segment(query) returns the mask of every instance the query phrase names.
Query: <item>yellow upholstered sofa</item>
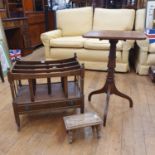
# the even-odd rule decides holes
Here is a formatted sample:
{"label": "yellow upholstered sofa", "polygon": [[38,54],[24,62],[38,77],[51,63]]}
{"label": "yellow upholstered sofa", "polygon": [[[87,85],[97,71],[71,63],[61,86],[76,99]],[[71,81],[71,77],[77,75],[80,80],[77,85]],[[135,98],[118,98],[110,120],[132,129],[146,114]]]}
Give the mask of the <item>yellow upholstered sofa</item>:
{"label": "yellow upholstered sofa", "polygon": [[[137,40],[136,42],[139,48],[138,49],[138,54],[136,62],[136,72],[141,75],[147,75],[148,73],[149,66],[155,65],[155,43],[149,44],[149,43],[148,39],[144,40]],[[144,32],[145,18],[145,9],[140,9],[136,11],[136,16],[135,29],[136,31],[140,31]]]}
{"label": "yellow upholstered sofa", "polygon": [[[57,10],[56,15],[57,29],[52,31],[46,32],[41,35],[41,39],[45,47],[45,55],[47,60],[56,59],[62,59],[67,58],[73,56],[73,53],[77,53],[77,56],[80,62],[85,64],[85,69],[105,70],[107,69],[107,65],[109,50],[109,40],[103,40],[83,38],[82,35],[89,31],[96,30],[112,30],[129,31],[133,29],[134,20],[135,16],[135,11],[131,9],[111,9],[95,8],[94,13],[92,7],[84,7],[82,8],[78,8],[62,10]],[[116,71],[123,72],[127,72],[129,69],[129,65],[128,61],[129,51],[133,45],[133,41],[119,41],[117,45],[116,62]]]}

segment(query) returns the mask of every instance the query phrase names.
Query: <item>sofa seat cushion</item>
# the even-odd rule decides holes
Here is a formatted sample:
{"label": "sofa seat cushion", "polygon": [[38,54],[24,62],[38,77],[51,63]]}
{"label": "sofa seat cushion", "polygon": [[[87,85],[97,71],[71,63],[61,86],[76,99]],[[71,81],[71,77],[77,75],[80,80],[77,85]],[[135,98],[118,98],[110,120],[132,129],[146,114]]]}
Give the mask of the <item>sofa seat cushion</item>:
{"label": "sofa seat cushion", "polygon": [[84,40],[86,40],[86,38],[84,38],[81,36],[76,36],[72,37],[63,37],[52,39],[50,41],[50,46],[52,47],[67,48],[83,48],[84,46]]}
{"label": "sofa seat cushion", "polygon": [[151,43],[153,44],[149,44],[149,52],[151,53],[155,53],[155,43]]}
{"label": "sofa seat cushion", "polygon": [[[110,48],[110,44],[108,40],[104,40],[94,39],[88,39],[84,41],[84,48],[88,49],[101,50],[109,50]],[[123,42],[125,41],[118,41],[117,46],[117,50],[122,50],[123,48]]]}
{"label": "sofa seat cushion", "polygon": [[[103,53],[103,50],[92,50],[81,48],[82,49],[78,48],[51,48],[50,52],[51,58],[56,59],[60,59],[69,58],[73,56],[75,52],[77,54],[77,58],[82,61],[103,62],[108,62],[109,58],[108,59],[109,54],[109,50],[105,50]],[[118,62],[122,62],[122,52],[118,51],[116,53],[116,61]]]}

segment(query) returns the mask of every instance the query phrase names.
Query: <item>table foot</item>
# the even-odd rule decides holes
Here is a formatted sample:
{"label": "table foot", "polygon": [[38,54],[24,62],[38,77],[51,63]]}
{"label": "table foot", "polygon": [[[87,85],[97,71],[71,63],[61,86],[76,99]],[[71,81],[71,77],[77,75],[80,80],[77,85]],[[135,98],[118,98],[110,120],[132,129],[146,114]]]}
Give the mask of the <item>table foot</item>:
{"label": "table foot", "polygon": [[106,92],[104,87],[100,89],[95,91],[91,92],[88,97],[88,101],[92,101],[91,100],[92,95],[103,93],[105,93]]}
{"label": "table foot", "polygon": [[93,95],[102,93],[106,93],[107,94],[106,99],[105,107],[104,111],[103,122],[103,126],[106,126],[106,122],[107,118],[109,105],[110,95],[113,94],[117,95],[126,99],[129,100],[129,105],[132,109],[133,105],[133,103],[132,99],[128,96],[120,92],[116,87],[114,82],[112,83],[110,83],[106,82],[103,88],[100,89],[92,92],[89,94],[88,100],[90,101],[92,96]]}
{"label": "table foot", "polygon": [[129,105],[131,109],[133,106],[133,102],[131,98],[125,94],[121,93],[120,91],[116,89],[114,93],[114,94],[126,99],[129,100]]}

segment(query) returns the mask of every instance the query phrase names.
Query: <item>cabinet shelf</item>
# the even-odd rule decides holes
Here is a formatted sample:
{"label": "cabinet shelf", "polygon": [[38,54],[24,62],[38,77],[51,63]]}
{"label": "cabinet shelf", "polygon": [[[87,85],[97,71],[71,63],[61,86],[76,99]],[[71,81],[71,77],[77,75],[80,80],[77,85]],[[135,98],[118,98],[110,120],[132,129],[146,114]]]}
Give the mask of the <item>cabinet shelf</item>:
{"label": "cabinet shelf", "polygon": [[15,12],[21,12],[22,11],[23,13],[23,8],[16,8]]}
{"label": "cabinet shelf", "polygon": [[8,5],[22,5],[22,3],[17,2],[19,3],[14,2],[12,3],[8,3]]}
{"label": "cabinet shelf", "polygon": [[22,0],[17,0],[19,1],[15,0],[9,0],[7,4],[8,6],[8,13],[9,17],[13,18],[14,17],[24,17],[24,12]]}

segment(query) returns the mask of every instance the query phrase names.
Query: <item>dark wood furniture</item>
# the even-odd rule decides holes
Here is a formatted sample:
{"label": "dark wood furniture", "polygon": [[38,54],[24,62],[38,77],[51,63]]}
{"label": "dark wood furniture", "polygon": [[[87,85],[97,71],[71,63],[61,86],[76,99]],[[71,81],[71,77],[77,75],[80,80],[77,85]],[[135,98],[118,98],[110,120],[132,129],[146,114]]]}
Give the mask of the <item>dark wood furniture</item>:
{"label": "dark wood furniture", "polygon": [[24,12],[22,0],[6,0],[6,5],[8,16],[9,17],[11,18],[22,17],[24,16]]}
{"label": "dark wood furniture", "polygon": [[4,27],[7,40],[9,48],[10,49],[21,49],[22,53],[23,56],[28,54],[31,53],[32,53],[31,45],[28,33],[28,24],[27,19],[25,16],[24,10],[23,7],[23,1],[21,0],[5,0],[7,1],[2,1],[3,3],[3,8],[0,8],[0,18],[2,18],[2,20]]}
{"label": "dark wood furniture", "polygon": [[53,61],[18,61],[14,64],[12,68],[8,73],[8,78],[10,85],[13,100],[12,104],[13,106],[16,123],[19,131],[20,127],[20,119],[19,114],[23,114],[42,110],[53,109],[59,110],[60,109],[77,108],[81,108],[81,112],[84,113],[84,90],[83,92],[84,86],[84,66],[79,64],[75,57],[68,59]]}
{"label": "dark wood furniture", "polygon": [[[54,28],[54,22],[55,24],[54,17],[54,12],[48,11],[48,15],[46,17],[45,14],[45,6],[47,6],[47,0],[23,0],[23,5],[25,16],[28,17],[28,31],[31,43],[31,47],[34,48],[35,48],[43,43],[41,42],[40,38],[40,34],[48,30],[53,30]],[[48,25],[48,29],[46,29],[46,25]],[[48,18],[47,20],[45,19]]]}
{"label": "dark wood furniture", "polygon": [[116,88],[115,83],[114,75],[116,63],[116,45],[119,39],[120,40],[142,40],[146,38],[146,37],[143,33],[134,31],[92,31],[87,33],[82,37],[89,38],[98,38],[101,40],[105,40],[103,39],[109,40],[110,46],[109,58],[108,65],[108,71],[107,78],[105,84],[101,89],[94,91],[89,94],[88,100],[90,101],[93,94],[106,93],[107,95],[106,100],[106,104],[104,112],[103,123],[104,127],[106,125],[106,121],[108,110],[110,95],[113,94],[117,95],[124,98],[128,99],[130,104],[129,103],[130,107],[133,107],[133,103],[132,99],[128,96],[122,93]]}
{"label": "dark wood furniture", "polygon": [[23,0],[23,5],[25,16],[28,17],[28,31],[30,38],[31,43],[31,47],[34,48],[42,44],[40,38],[40,34],[44,32],[45,32],[45,5],[47,4],[47,0]]}
{"label": "dark wood furniture", "polygon": [[56,11],[52,10],[48,5],[45,5],[45,31],[48,31],[56,29],[56,16],[55,18],[56,14]]}
{"label": "dark wood furniture", "polygon": [[[40,45],[41,45],[40,34],[44,32],[45,32],[45,7],[43,6],[47,5],[47,0],[1,0],[0,3],[0,18],[2,18],[2,22],[3,21],[8,43],[10,49],[16,49],[18,48],[22,50],[22,56],[32,53],[33,49]],[[50,19],[52,24],[54,20]],[[54,27],[50,28],[53,29],[53,28]]]}
{"label": "dark wood furniture", "polygon": [[154,81],[155,83],[155,66],[151,66],[149,69],[149,75],[153,83]]}
{"label": "dark wood furniture", "polygon": [[28,18],[28,24],[29,26],[28,31],[30,38],[31,43],[31,47],[34,48],[42,44],[40,38],[40,34],[44,32],[45,32],[45,17],[44,12],[33,12],[29,13],[26,13],[26,15]]}
{"label": "dark wood furniture", "polygon": [[4,78],[2,69],[1,62],[0,63],[0,75],[2,82],[4,82]]}
{"label": "dark wood furniture", "polygon": [[2,19],[7,40],[9,48],[10,49],[21,49],[22,53],[21,51],[22,56],[24,56],[28,54],[32,53],[31,43],[29,38],[28,29],[28,25],[27,18],[25,17],[19,17],[17,18],[8,18]]}

